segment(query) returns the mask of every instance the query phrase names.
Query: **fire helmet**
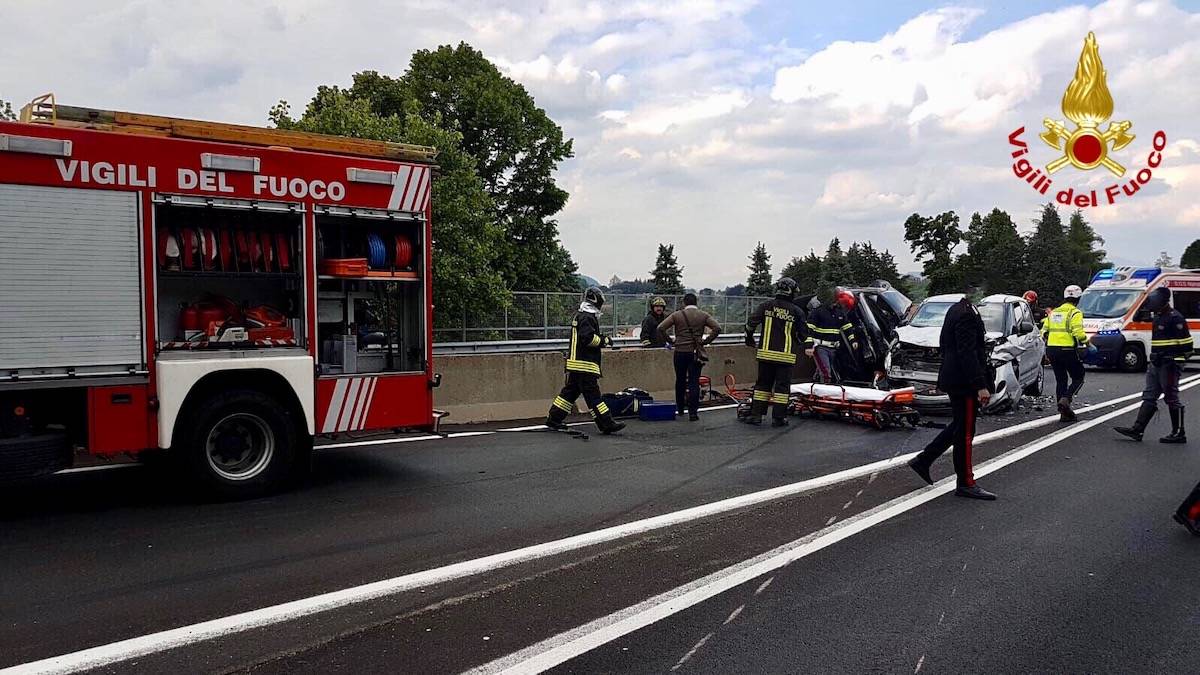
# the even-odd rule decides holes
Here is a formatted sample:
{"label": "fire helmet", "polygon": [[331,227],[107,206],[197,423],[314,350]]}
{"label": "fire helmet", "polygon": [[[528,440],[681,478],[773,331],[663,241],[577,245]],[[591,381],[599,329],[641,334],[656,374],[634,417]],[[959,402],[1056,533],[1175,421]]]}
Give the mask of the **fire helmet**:
{"label": "fire helmet", "polygon": [[583,297],[584,301],[593,305],[599,309],[604,305],[605,301],[604,295],[598,287],[593,286],[586,289]]}
{"label": "fire helmet", "polygon": [[854,295],[849,291],[844,288],[839,287],[835,293],[835,297],[836,301],[847,309],[854,309],[856,302]]}
{"label": "fire helmet", "polygon": [[1149,293],[1142,305],[1142,308],[1154,312],[1159,311],[1169,305],[1171,298],[1171,291],[1165,286],[1160,286]]}
{"label": "fire helmet", "polygon": [[788,277],[783,277],[776,282],[774,289],[774,293],[775,297],[785,299],[790,301],[794,298],[798,288],[797,283],[792,279]]}
{"label": "fire helmet", "polygon": [[1032,290],[1027,290],[1023,295],[1023,299],[1027,301],[1030,305],[1036,305],[1038,300],[1038,294]]}
{"label": "fire helmet", "polygon": [[651,307],[663,307],[665,308],[667,304],[665,300],[661,297],[655,297],[651,302]]}
{"label": "fire helmet", "polygon": [[1069,299],[1077,299],[1081,298],[1083,291],[1080,286],[1072,284],[1066,287],[1064,291],[1064,298]]}

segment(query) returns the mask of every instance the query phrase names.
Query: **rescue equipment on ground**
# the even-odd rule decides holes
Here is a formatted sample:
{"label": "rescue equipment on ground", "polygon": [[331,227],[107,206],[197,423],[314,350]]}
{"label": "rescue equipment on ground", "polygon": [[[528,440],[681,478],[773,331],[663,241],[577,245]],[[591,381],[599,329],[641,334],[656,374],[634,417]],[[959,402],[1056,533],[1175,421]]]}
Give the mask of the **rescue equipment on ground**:
{"label": "rescue equipment on ground", "polygon": [[[834,418],[855,421],[883,429],[907,424],[916,428],[920,421],[920,413],[912,406],[916,391],[911,387],[892,390],[885,390],[833,384],[798,383],[792,384],[789,396],[788,411],[789,415],[809,415],[815,418]],[[740,420],[751,414],[752,397],[749,392],[737,389],[734,375],[730,374],[725,377],[725,384],[728,395],[738,403],[737,416]]]}
{"label": "rescue equipment on ground", "polygon": [[642,406],[654,401],[653,397],[647,392],[638,388],[630,387],[619,392],[602,394],[601,400],[608,406],[610,412],[613,417],[635,417],[639,415]]}
{"label": "rescue equipment on ground", "polygon": [[674,402],[650,402],[641,404],[638,414],[640,420],[645,421],[658,421],[671,420],[675,419],[676,413],[676,406]]}

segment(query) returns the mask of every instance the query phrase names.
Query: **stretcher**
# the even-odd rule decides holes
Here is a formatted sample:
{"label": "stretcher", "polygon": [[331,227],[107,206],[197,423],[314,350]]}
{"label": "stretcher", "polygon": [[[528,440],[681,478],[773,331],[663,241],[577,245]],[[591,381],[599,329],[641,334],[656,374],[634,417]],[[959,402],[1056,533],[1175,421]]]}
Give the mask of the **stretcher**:
{"label": "stretcher", "polygon": [[[915,427],[920,423],[920,413],[912,406],[916,390],[911,387],[889,390],[881,390],[868,387],[807,383],[792,384],[789,396],[788,413],[792,415],[808,415],[818,418],[830,418],[845,419],[871,425],[879,429],[908,425]],[[725,383],[728,395],[738,403],[738,418],[749,416],[752,402],[752,392],[738,389],[732,374],[726,376]]]}

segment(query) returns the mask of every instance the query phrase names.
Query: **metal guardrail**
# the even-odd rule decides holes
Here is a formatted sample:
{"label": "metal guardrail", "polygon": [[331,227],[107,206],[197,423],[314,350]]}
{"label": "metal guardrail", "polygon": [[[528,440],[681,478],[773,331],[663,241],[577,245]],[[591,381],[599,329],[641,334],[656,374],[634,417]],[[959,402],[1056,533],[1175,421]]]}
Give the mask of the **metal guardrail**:
{"label": "metal guardrail", "polygon": [[[566,351],[569,347],[569,339],[529,340],[458,342],[435,343],[434,348],[434,356],[491,353],[521,353]],[[728,344],[741,344],[744,337],[740,327],[736,333],[723,333],[712,343],[717,345]],[[627,337],[614,339],[614,347],[621,349],[641,349],[640,338]]]}

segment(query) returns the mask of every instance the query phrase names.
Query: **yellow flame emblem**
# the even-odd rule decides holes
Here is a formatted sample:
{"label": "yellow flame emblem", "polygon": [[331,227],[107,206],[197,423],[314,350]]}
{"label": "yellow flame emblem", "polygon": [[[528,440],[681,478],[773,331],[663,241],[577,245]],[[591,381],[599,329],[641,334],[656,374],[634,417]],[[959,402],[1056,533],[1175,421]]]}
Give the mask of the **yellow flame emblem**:
{"label": "yellow flame emblem", "polygon": [[1094,33],[1089,32],[1079,59],[1074,77],[1063,95],[1061,112],[1077,126],[1073,132],[1063,122],[1047,118],[1043,121],[1046,131],[1038,135],[1044,142],[1065,154],[1046,165],[1047,173],[1053,173],[1069,163],[1081,170],[1089,170],[1102,165],[1119,177],[1124,175],[1126,168],[1108,156],[1109,150],[1117,151],[1128,145],[1136,137],[1128,132],[1132,125],[1129,121],[1112,122],[1104,132],[1099,131],[1099,126],[1111,117],[1113,110],[1113,100],[1106,82],[1106,71],[1103,66]]}

